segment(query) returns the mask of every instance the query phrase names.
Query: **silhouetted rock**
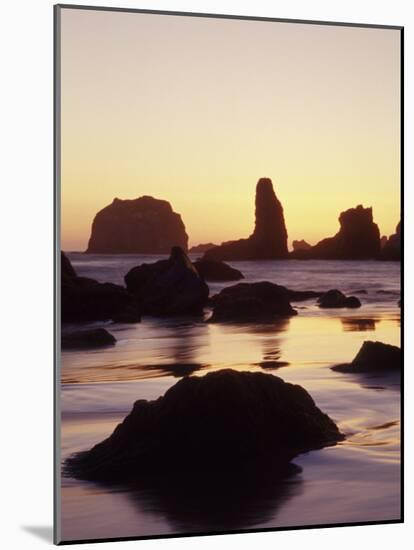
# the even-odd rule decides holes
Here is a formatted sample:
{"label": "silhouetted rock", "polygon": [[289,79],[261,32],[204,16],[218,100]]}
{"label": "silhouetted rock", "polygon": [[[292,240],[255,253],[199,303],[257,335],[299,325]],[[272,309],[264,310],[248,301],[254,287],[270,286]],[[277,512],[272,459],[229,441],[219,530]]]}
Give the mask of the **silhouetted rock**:
{"label": "silhouetted rock", "polygon": [[86,322],[104,320],[115,320],[120,316],[129,314],[129,322],[140,322],[140,311],[139,306],[134,298],[124,287],[110,283],[100,283],[92,279],[76,276],[68,258],[62,252],[61,259],[62,270],[61,285],[61,316],[62,322]]}
{"label": "silhouetted rock", "polygon": [[381,244],[381,249],[386,245],[388,241],[388,237],[386,236],[381,236],[380,242]]}
{"label": "silhouetted rock", "polygon": [[[240,310],[240,315],[242,316],[244,307],[246,316],[256,319],[270,317],[277,315],[276,311],[285,312],[295,315],[295,311],[285,305],[289,302],[299,302],[321,297],[325,292],[315,291],[304,291],[292,290],[280,285],[266,281],[254,283],[242,283],[229,287],[224,288],[221,292],[210,299],[210,304],[215,308],[213,317],[211,319],[215,321],[220,312],[221,307],[229,310],[229,314],[234,307],[234,315]],[[249,316],[249,304],[253,306],[253,302],[256,302]],[[215,309],[218,304],[219,309]],[[265,306],[262,302],[266,302]]]}
{"label": "silhouetted rock", "polygon": [[341,213],[339,218],[340,228],[339,232],[333,237],[323,239],[314,246],[307,250],[292,251],[291,257],[298,259],[333,259],[346,260],[375,259],[379,256],[381,247],[380,240],[380,235],[378,227],[373,221],[372,208],[365,208],[361,205]]}
{"label": "silhouetted rock", "polygon": [[193,246],[189,249],[189,253],[204,253],[208,250],[212,248],[217,246],[216,244],[212,243],[203,243]]}
{"label": "silhouetted rock", "polygon": [[364,342],[358,353],[350,364],[344,364],[331,367],[335,371],[355,373],[362,372],[400,371],[402,367],[402,359],[401,350],[399,347],[382,343],[383,342],[364,341]]}
{"label": "silhouetted rock", "polygon": [[207,302],[209,293],[208,287],[182,249],[173,246],[169,260],[161,260],[151,264],[143,264],[132,269],[125,275],[125,281],[127,288],[138,300],[142,308],[142,312],[149,315],[162,316],[167,316],[193,314],[200,314]]}
{"label": "silhouetted rock", "polygon": [[288,254],[287,243],[287,233],[284,218],[282,205],[275,195],[271,179],[267,178],[261,178],[258,182],[256,187],[255,214],[255,226],[253,234],[248,238],[235,241],[229,241],[208,250],[202,259],[217,260],[258,260],[287,258]]}
{"label": "silhouetted rock", "polygon": [[68,333],[63,333],[61,339],[61,345],[62,349],[90,348],[101,347],[112,345],[114,345],[116,341],[115,337],[103,328],[75,331]]}
{"label": "silhouetted rock", "polygon": [[61,278],[65,280],[69,280],[74,279],[77,275],[70,261],[64,253],[65,252],[61,252]]}
{"label": "silhouetted rock", "polygon": [[400,224],[399,222],[396,228],[396,233],[390,236],[387,241],[383,246],[380,254],[379,259],[383,260],[392,261],[401,261],[401,243]]}
{"label": "silhouetted rock", "polygon": [[111,436],[88,451],[79,454],[66,462],[66,472],[77,477],[94,480],[113,481],[132,481],[140,475],[162,471],[164,475],[174,475],[178,471],[187,474],[204,476],[205,471],[221,471],[236,468],[243,464],[259,465],[268,461],[282,469],[298,454],[336,443],[344,438],[333,421],[317,407],[309,394],[300,386],[287,383],[275,376],[259,372],[241,372],[228,369],[210,373],[203,377],[188,377],[179,381],[161,397],[154,401],[139,400],[135,403],[131,412],[116,428]]}
{"label": "silhouetted rock", "polygon": [[156,254],[169,253],[172,246],[179,246],[187,251],[188,237],[180,215],[174,212],[168,202],[164,200],[159,200],[149,196],[145,196],[132,200],[122,200],[115,198],[113,202],[97,213],[93,221],[91,235],[86,253],[114,254],[123,253]]}
{"label": "silhouetted rock", "polygon": [[361,304],[360,300],[354,296],[347,297],[343,293],[336,289],[332,289],[334,290],[330,290],[324,294],[318,299],[318,303],[320,308],[360,308]]}
{"label": "silhouetted rock", "polygon": [[259,282],[255,283],[241,283],[224,289],[210,300],[213,306],[213,314],[209,321],[214,322],[220,322],[224,321],[243,322],[266,320],[270,320],[276,317],[287,317],[298,314],[290,305],[287,288],[268,282]]}
{"label": "silhouetted rock", "polygon": [[292,245],[294,251],[306,250],[310,250],[312,247],[311,245],[304,240],[293,240]]}
{"label": "silhouetted rock", "polygon": [[199,260],[193,263],[195,267],[204,280],[209,281],[234,281],[239,280],[244,278],[243,274],[238,270],[221,261],[207,260]]}
{"label": "silhouetted rock", "polygon": [[276,370],[280,368],[286,367],[290,365],[290,363],[285,361],[271,360],[265,360],[260,362],[255,364],[255,365],[260,367],[266,370]]}

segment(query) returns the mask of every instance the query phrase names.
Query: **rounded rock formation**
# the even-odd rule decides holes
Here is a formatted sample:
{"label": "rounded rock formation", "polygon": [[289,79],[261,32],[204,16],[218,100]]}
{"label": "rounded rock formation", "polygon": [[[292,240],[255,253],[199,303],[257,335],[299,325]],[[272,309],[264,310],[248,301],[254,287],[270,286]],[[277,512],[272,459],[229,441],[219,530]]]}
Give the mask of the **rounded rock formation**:
{"label": "rounded rock formation", "polygon": [[115,198],[113,202],[97,213],[93,221],[91,235],[86,253],[111,254],[168,254],[172,246],[178,246],[187,251],[188,239],[181,216],[173,211],[170,204],[164,200],[159,200],[149,196],[144,196],[133,200],[122,200]]}
{"label": "rounded rock formation", "polygon": [[381,342],[368,341],[364,341],[358,353],[350,364],[344,364],[331,367],[334,371],[354,373],[375,372],[389,371],[400,372],[402,367],[402,360],[401,349],[396,346],[385,344]]}
{"label": "rounded rock formation", "polygon": [[173,246],[169,260],[161,260],[152,264],[143,264],[133,268],[125,275],[125,281],[127,288],[136,298],[140,304],[143,313],[156,316],[196,315],[201,313],[208,300],[209,289],[183,250]]}
{"label": "rounded rock formation", "polygon": [[241,322],[268,321],[280,317],[288,317],[298,314],[291,306],[286,288],[272,283],[264,281],[255,283],[241,283],[224,289],[210,300],[213,306],[213,312],[210,322]]}
{"label": "rounded rock formation", "polygon": [[325,293],[318,299],[318,303],[320,308],[357,308],[361,307],[361,303],[359,299],[355,296],[351,296],[347,297],[343,293],[336,289],[332,289]]}
{"label": "rounded rock formation", "polygon": [[233,470],[243,464],[259,464],[268,461],[282,469],[298,454],[336,443],[344,438],[333,421],[316,406],[312,398],[302,387],[288,383],[272,375],[259,372],[241,372],[228,369],[210,373],[203,377],[188,377],[179,381],[161,397],[154,401],[139,400],[135,403],[131,412],[116,428],[111,436],[88,451],[79,454],[66,461],[66,472],[80,478],[112,482],[117,481],[132,481],[145,475],[162,471],[164,475],[174,475],[179,472],[203,475],[205,471]]}

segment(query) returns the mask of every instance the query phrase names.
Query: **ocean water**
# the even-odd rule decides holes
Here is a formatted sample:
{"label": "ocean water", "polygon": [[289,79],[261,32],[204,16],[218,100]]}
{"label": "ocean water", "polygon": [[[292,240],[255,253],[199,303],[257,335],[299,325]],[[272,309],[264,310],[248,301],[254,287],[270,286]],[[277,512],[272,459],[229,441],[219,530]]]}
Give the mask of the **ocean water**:
{"label": "ocean water", "polygon": [[[393,262],[292,261],[229,262],[245,275],[245,281],[267,280],[299,290],[325,290],[336,288],[359,297],[363,306],[355,310],[321,310],[314,300],[291,304],[298,310],[298,316],[270,324],[210,324],[201,319],[178,318],[166,319],[144,318],[140,324],[96,323],[92,326],[105,326],[117,339],[116,346],[105,349],[61,352],[61,426],[62,460],[75,452],[87,449],[108,436],[130,410],[135,400],[158,398],[184,374],[202,375],[213,369],[265,370],[304,387],[322,410],[332,416],[347,439],[338,445],[301,455],[293,461],[302,471],[282,481],[273,479],[270,473],[253,471],[235,487],[199,487],[190,479],[181,481],[179,485],[150,490],[119,486],[111,487],[62,477],[62,540],[249,529],[398,519],[400,515],[400,384],[395,376],[341,374],[330,369],[332,365],[351,361],[364,340],[376,340],[400,346],[400,265]],[[133,266],[158,259],[154,256],[107,256],[70,253],[69,257],[78,274],[106,282],[123,283],[123,276]],[[212,295],[230,283],[209,284]],[[288,366],[277,369],[270,368],[275,361],[287,362]]]}

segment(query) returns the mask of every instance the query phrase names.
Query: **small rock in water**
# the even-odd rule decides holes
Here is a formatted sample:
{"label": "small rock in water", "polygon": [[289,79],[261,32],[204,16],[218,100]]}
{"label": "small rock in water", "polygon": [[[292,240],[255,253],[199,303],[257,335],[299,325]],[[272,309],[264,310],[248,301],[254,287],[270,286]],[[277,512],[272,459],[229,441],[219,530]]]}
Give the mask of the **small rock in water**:
{"label": "small rock in water", "polygon": [[243,274],[238,270],[221,261],[209,260],[199,260],[193,263],[198,272],[204,280],[209,281],[236,281],[244,278]]}
{"label": "small rock in water", "polygon": [[217,295],[212,298],[213,310],[213,314],[210,321],[215,322],[231,321],[236,322],[249,322],[265,320],[270,320],[276,317],[290,317],[298,313],[291,307],[287,289],[284,287],[265,281],[266,282],[248,283],[241,283],[224,289]]}
{"label": "small rock in water", "polygon": [[336,365],[330,368],[335,371],[352,373],[365,372],[400,371],[402,367],[402,360],[401,349],[396,346],[385,344],[381,342],[365,341],[364,342],[358,353],[350,364],[346,364]]}
{"label": "small rock in water", "polygon": [[360,308],[361,304],[360,300],[354,296],[347,297],[343,293],[336,289],[332,289],[334,290],[330,290],[324,294],[318,299],[318,303],[320,308]]}
{"label": "small rock in water", "polygon": [[301,453],[336,443],[344,438],[334,422],[316,406],[312,398],[302,387],[288,383],[273,375],[259,372],[242,372],[226,369],[210,373],[202,377],[190,376],[179,381],[161,397],[154,401],[138,400],[130,413],[109,437],[89,450],[66,460],[66,473],[84,479],[107,481],[133,481],[148,474],[161,472],[167,476],[175,476],[179,473],[204,476],[206,472],[233,470],[245,464],[255,467],[268,460],[282,472],[293,458]]}
{"label": "small rock in water", "polygon": [[62,334],[61,341],[61,345],[62,349],[90,348],[114,345],[116,341],[115,337],[103,328],[96,328],[98,329],[81,330]]}
{"label": "small rock in water", "polygon": [[136,298],[142,309],[143,314],[158,316],[193,315],[201,314],[208,299],[209,289],[183,250],[179,247],[173,247],[168,260],[161,260],[151,264],[143,264],[133,268],[125,275],[125,282],[128,290]]}

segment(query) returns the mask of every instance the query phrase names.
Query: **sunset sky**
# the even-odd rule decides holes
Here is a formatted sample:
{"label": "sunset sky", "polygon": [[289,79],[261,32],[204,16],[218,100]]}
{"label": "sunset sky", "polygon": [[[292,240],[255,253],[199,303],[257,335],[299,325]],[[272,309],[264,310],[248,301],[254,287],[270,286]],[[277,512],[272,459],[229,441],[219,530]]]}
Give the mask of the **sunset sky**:
{"label": "sunset sky", "polygon": [[192,244],[223,241],[247,236],[253,231],[255,182],[261,177],[272,177],[276,193],[284,208],[289,241],[303,238],[312,244],[337,232],[339,211],[358,205],[372,206],[382,234],[391,234],[400,218],[400,36],[397,30],[359,28],[83,10],[62,9],[62,249],[85,250],[94,214],[117,197],[124,199],[148,195],[168,200],[175,211],[181,214]]}

